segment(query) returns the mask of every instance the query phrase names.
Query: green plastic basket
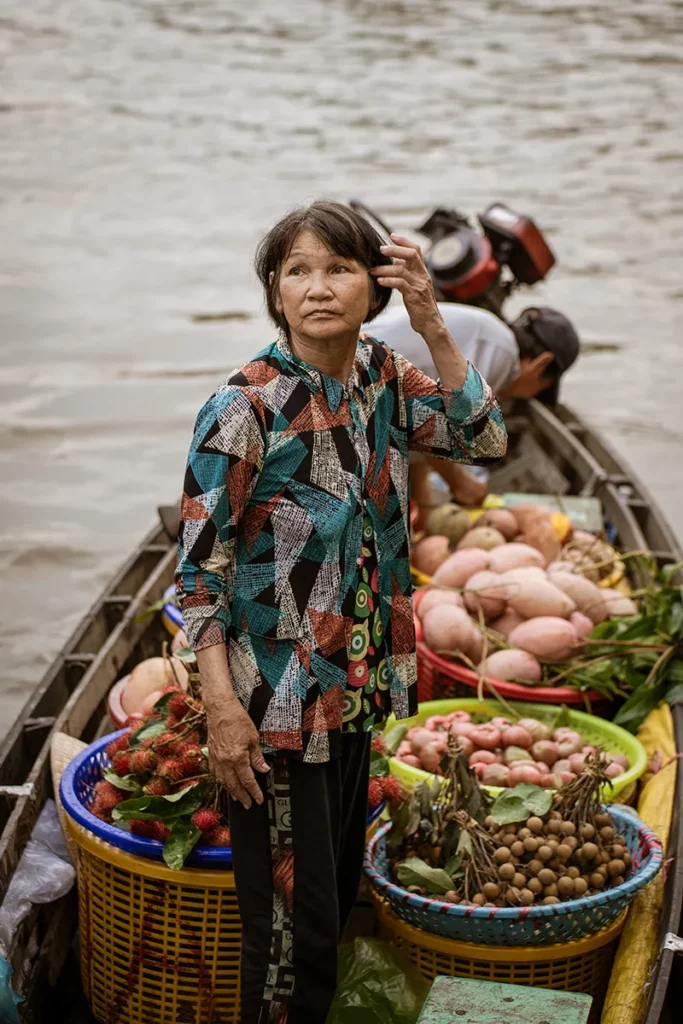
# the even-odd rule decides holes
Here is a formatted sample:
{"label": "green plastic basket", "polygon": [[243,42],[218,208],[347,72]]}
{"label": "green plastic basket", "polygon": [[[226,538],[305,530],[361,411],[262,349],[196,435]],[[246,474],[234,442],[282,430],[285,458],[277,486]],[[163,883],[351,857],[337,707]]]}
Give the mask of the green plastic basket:
{"label": "green plastic basket", "polygon": [[[604,788],[604,799],[612,801],[638,779],[646,769],[647,757],[644,747],[632,734],[608,721],[586,713],[568,710],[568,725],[579,733],[588,744],[601,745],[611,754],[624,754],[629,760],[630,768],[613,781],[613,786]],[[385,732],[397,725],[406,725],[410,728],[422,724],[430,717],[436,715],[446,715],[458,709],[473,714],[487,714],[491,717],[507,715],[506,708],[494,700],[479,701],[475,698],[460,698],[420,703],[419,713],[411,719],[397,722],[393,715],[387,721]],[[506,702],[522,717],[533,717],[549,724],[557,718],[559,709],[554,706],[521,702]],[[429,773],[400,761],[394,757],[390,759],[391,772],[405,784],[410,787],[429,778]],[[504,790],[496,787],[485,787],[490,793],[498,794]]]}

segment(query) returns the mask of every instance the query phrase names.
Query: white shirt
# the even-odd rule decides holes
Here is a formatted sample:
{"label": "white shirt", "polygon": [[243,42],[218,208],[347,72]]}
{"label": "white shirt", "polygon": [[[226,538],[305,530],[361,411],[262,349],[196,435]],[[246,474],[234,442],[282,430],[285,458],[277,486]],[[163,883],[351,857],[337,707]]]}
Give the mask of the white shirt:
{"label": "white shirt", "polygon": [[[453,303],[437,303],[446,326],[462,353],[478,370],[496,394],[513,382],[519,374],[519,351],[513,331],[492,313],[476,307]],[[426,344],[422,337],[411,328],[408,313],[401,303],[389,307],[363,329],[372,336],[386,343],[432,379],[436,379],[437,372]]]}

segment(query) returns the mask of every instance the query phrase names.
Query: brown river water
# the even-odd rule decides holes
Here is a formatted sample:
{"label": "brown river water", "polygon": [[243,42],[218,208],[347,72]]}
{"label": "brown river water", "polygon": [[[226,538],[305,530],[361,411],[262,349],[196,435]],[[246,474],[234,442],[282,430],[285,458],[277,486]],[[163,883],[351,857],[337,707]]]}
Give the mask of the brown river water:
{"label": "brown river water", "polygon": [[383,0],[31,0],[5,0],[0,7],[0,632],[0,735],[10,723],[60,646],[117,565],[153,523],[155,506],[178,498],[194,414],[226,372],[272,338],[249,259],[262,232],[287,208],[307,198],[360,196],[398,227],[416,226],[430,205],[452,204],[474,213],[497,198],[532,214],[549,236],[559,263],[534,298],[564,310],[592,344],[567,378],[563,396],[613,443],[647,484],[678,532],[683,532],[681,357],[683,201],[683,7],[675,0]]}

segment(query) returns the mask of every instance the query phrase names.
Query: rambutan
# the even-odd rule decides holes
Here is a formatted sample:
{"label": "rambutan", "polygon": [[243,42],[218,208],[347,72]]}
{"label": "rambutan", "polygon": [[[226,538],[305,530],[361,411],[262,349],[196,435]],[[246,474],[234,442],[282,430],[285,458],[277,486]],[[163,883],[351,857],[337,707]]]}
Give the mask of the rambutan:
{"label": "rambutan", "polygon": [[382,787],[377,778],[371,778],[369,783],[368,792],[368,805],[371,810],[375,809],[382,803],[384,799]]}
{"label": "rambutan", "polygon": [[129,822],[131,833],[144,838],[154,839],[165,842],[169,835],[169,829],[163,822],[156,820],[154,821],[133,819]]}
{"label": "rambutan", "polygon": [[156,755],[153,750],[143,749],[133,751],[130,760],[130,769],[133,774],[143,774],[154,770],[157,760]]}
{"label": "rambutan", "polygon": [[160,757],[165,758],[170,756],[179,754],[183,746],[182,742],[172,731],[167,731],[154,740],[154,748],[156,752]]}
{"label": "rambutan", "polygon": [[191,703],[192,699],[182,692],[179,692],[169,700],[168,709],[169,713],[177,720],[182,720],[189,712],[193,710]]}
{"label": "rambutan", "polygon": [[93,807],[94,813],[101,812],[109,812],[126,798],[126,792],[119,789],[109,782],[104,780],[97,783],[95,787],[94,794]]}
{"label": "rambutan", "polygon": [[122,776],[128,775],[130,772],[131,753],[126,750],[122,750],[117,752],[113,758],[111,767],[115,774]]}
{"label": "rambutan", "polygon": [[220,847],[229,847],[231,843],[230,829],[225,826],[220,826],[209,832],[204,834],[202,838],[208,845]]}
{"label": "rambutan", "polygon": [[185,778],[200,774],[207,769],[208,766],[201,748],[197,745],[188,745],[182,749],[180,760],[182,775]]}
{"label": "rambutan", "polygon": [[387,755],[387,750],[385,741],[382,736],[376,736],[372,741],[371,745],[371,749],[376,752],[382,755]]}
{"label": "rambutan", "polygon": [[143,791],[146,795],[159,796],[164,796],[170,794],[170,785],[166,779],[158,777],[154,777],[147,785],[143,787]]}
{"label": "rambutan", "polygon": [[112,761],[118,752],[127,750],[129,746],[130,734],[124,733],[111,741],[105,749],[105,753]]}
{"label": "rambutan", "polygon": [[401,783],[395,776],[389,775],[378,778],[382,793],[385,800],[391,803],[402,800],[404,795],[403,787]]}
{"label": "rambutan", "polygon": [[176,758],[168,758],[161,763],[158,769],[158,775],[162,778],[166,779],[170,782],[179,782],[184,776],[182,765],[180,759]]}
{"label": "rambutan", "polygon": [[220,813],[213,809],[203,808],[194,813],[191,819],[192,823],[203,832],[211,832],[218,828],[220,821]]}

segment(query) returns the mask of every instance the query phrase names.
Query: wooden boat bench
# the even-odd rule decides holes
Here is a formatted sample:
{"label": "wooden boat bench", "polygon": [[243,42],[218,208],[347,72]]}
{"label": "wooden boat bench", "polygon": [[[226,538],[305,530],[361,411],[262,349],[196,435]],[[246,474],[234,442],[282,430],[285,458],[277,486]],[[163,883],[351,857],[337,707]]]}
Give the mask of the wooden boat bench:
{"label": "wooden boat bench", "polygon": [[572,993],[466,978],[437,976],[423,1008],[417,1024],[587,1024],[593,997],[582,993]]}

